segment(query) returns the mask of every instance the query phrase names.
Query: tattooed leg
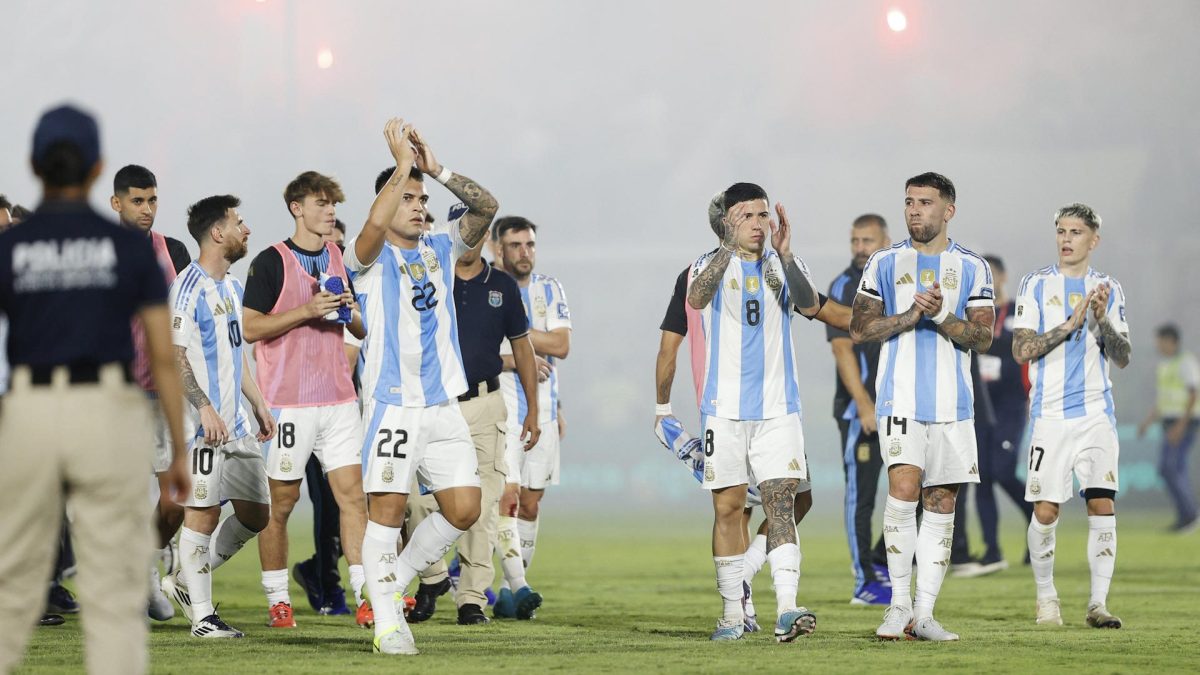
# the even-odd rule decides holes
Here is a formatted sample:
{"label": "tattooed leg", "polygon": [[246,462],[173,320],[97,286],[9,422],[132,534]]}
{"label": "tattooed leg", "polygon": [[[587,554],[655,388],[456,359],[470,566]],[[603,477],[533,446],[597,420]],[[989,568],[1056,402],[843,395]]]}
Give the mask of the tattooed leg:
{"label": "tattooed leg", "polygon": [[766,480],[759,486],[767,522],[767,557],[770,564],[777,605],[777,615],[795,608],[799,579],[800,552],[797,541],[795,519],[796,492],[799,482],[796,478]]}
{"label": "tattooed leg", "polygon": [[913,614],[917,620],[932,616],[935,602],[949,565],[950,551],[953,534],[955,501],[960,485],[943,485],[924,488],[922,495],[922,503],[925,513],[918,532],[916,557],[917,563],[917,588]]}

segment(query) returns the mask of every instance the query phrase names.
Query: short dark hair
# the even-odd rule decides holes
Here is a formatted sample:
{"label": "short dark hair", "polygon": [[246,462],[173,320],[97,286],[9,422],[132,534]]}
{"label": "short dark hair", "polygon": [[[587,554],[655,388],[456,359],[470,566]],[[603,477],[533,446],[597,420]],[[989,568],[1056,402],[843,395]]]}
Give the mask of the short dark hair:
{"label": "short dark hair", "polygon": [[312,171],[307,171],[302,173],[290,182],[285,188],[283,196],[290,214],[290,203],[295,202],[302,202],[306,196],[312,195],[319,197],[323,196],[334,204],[343,202],[345,198],[342,189],[334,178]]}
{"label": "short dark hair", "polygon": [[436,218],[433,213],[427,210],[425,217],[425,222],[431,225],[436,222]]}
{"label": "short dark hair", "polygon": [[[384,186],[395,171],[395,167],[388,167],[381,171],[377,176],[375,180],[375,194],[381,192]],[[423,182],[424,178],[424,174],[414,164],[409,172],[409,179]]]}
{"label": "short dark hair", "polygon": [[118,170],[113,179],[113,189],[115,195],[126,195],[131,188],[146,189],[157,187],[156,177],[151,171],[141,165],[129,164]]}
{"label": "short dark hair", "polygon": [[877,225],[886,234],[888,229],[887,223],[883,216],[873,213],[868,213],[859,216],[852,223],[853,228],[865,227],[871,225]]}
{"label": "short dark hair", "polygon": [[524,217],[516,216],[505,216],[495,220],[492,227],[492,239],[497,241],[506,233],[510,231],[515,232],[530,230],[536,233],[538,228],[534,223]]}
{"label": "short dark hair", "polygon": [[1157,337],[1170,339],[1177,343],[1180,341],[1180,332],[1177,325],[1168,323],[1158,327],[1156,333]]}
{"label": "short dark hair", "polygon": [[19,204],[11,206],[11,217],[15,220],[24,221],[33,215],[33,212],[29,209]]}
{"label": "short dark hair", "polygon": [[908,179],[905,184],[906,191],[909,187],[924,187],[937,189],[941,197],[953,204],[956,200],[956,191],[953,182],[945,176],[935,172],[926,172]]}
{"label": "short dark hair", "polygon": [[985,254],[983,257],[993,271],[997,271],[1004,273],[1006,269],[1002,260],[999,256],[992,254]]}
{"label": "short dark hair", "polygon": [[750,183],[735,183],[724,191],[723,202],[723,207],[726,213],[735,205],[747,201],[761,199],[769,201],[767,194],[763,188],[756,184]]}
{"label": "short dark hair", "polygon": [[79,186],[85,183],[95,163],[89,163],[82,150],[73,141],[55,141],[33,161],[35,173],[47,187],[57,188]]}
{"label": "short dark hair", "polygon": [[202,243],[205,235],[211,227],[226,217],[227,210],[240,206],[240,199],[231,195],[215,195],[200,200],[189,207],[187,213],[188,217],[187,226],[190,233],[198,243]]}
{"label": "short dark hair", "polygon": [[339,219],[335,219],[335,226],[334,224],[335,229],[339,231],[344,234],[346,233],[346,226],[344,222]]}
{"label": "short dark hair", "polygon": [[0,209],[11,209],[12,205],[4,194],[0,194]]}

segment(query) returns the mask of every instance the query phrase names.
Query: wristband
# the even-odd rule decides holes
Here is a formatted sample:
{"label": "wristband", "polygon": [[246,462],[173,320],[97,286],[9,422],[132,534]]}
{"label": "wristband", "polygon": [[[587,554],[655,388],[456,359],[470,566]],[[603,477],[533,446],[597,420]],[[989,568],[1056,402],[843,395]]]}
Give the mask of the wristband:
{"label": "wristband", "polygon": [[444,164],[442,170],[435,178],[438,182],[444,185],[447,184],[453,175],[453,172],[447,167]]}
{"label": "wristband", "polygon": [[666,403],[664,404],[656,404],[656,416],[667,416],[672,415],[672,408],[670,403]]}
{"label": "wristband", "polygon": [[940,325],[949,317],[951,313],[949,308],[947,305],[943,304],[942,308],[937,315],[930,318],[936,325]]}

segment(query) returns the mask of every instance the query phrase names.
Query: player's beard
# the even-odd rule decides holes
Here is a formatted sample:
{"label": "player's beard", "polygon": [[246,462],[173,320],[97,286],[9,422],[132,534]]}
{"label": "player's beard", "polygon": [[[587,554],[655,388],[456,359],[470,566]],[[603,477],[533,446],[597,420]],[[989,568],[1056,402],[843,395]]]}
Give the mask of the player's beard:
{"label": "player's beard", "polygon": [[932,224],[917,223],[919,224],[909,224],[908,228],[910,236],[914,241],[924,244],[930,242],[940,234],[940,228]]}
{"label": "player's beard", "polygon": [[247,253],[248,250],[246,241],[237,241],[230,245],[233,246],[225,252],[225,259],[231,264],[236,262],[243,258]]}

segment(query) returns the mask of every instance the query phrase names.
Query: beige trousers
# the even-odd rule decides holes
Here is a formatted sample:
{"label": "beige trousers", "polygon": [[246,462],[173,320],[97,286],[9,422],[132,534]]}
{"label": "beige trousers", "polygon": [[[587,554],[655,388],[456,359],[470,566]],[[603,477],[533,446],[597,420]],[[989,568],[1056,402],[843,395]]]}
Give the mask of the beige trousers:
{"label": "beige trousers", "polygon": [[[461,574],[456,599],[456,605],[475,604],[482,608],[487,606],[485,591],[494,582],[493,543],[496,535],[499,499],[503,490],[505,479],[504,449],[505,445],[506,406],[499,390],[459,403],[462,413],[468,424],[477,453],[482,496],[480,518],[458,541],[458,551],[461,567]],[[420,496],[415,485],[410,500],[407,532],[412,533],[422,520],[438,508],[433,494]],[[437,583],[446,577],[446,567],[444,561],[429,567],[421,573],[421,583]]]}
{"label": "beige trousers", "polygon": [[118,365],[102,367],[99,384],[69,384],[65,369],[56,369],[50,385],[32,387],[28,368],[14,368],[11,392],[0,401],[0,550],[0,673],[9,673],[22,658],[27,641],[45,607],[47,587],[52,571],[64,506],[73,515],[72,532],[78,567],[77,583],[88,673],[141,674],[147,669],[147,609],[152,541],[151,523],[145,510],[146,470],[151,458],[153,422],[142,391],[125,381]]}

